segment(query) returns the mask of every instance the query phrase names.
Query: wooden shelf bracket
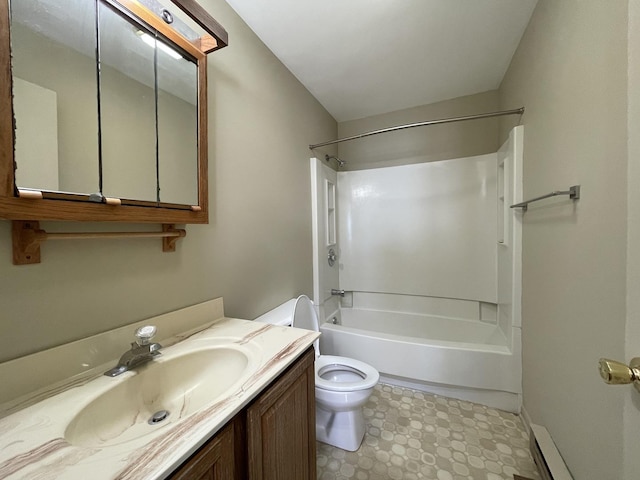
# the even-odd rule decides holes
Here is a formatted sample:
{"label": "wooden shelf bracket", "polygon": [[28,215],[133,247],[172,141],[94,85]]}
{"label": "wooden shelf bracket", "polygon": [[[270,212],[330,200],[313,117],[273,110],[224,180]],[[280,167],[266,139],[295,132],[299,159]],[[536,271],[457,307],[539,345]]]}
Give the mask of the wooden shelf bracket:
{"label": "wooden shelf bracket", "polygon": [[186,229],[176,229],[174,224],[162,224],[162,232],[80,232],[58,233],[49,233],[39,228],[39,221],[31,221],[13,220],[12,225],[13,265],[37,264],[41,262],[40,244],[48,240],[59,240],[101,238],[162,238],[162,252],[175,252],[177,240],[186,236]]}

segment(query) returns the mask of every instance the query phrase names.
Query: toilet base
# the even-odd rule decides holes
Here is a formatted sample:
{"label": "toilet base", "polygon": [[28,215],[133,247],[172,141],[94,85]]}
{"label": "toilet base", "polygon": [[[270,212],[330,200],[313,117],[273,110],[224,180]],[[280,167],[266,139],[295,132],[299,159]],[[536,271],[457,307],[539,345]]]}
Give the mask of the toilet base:
{"label": "toilet base", "polygon": [[365,431],[365,423],[361,406],[353,410],[343,411],[327,411],[316,404],[316,437],[318,441],[349,451],[355,451],[361,446]]}

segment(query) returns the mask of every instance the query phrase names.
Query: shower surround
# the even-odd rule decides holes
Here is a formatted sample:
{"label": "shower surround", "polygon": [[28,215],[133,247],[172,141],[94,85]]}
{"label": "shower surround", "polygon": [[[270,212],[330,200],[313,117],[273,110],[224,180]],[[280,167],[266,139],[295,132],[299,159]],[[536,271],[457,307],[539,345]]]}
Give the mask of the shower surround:
{"label": "shower surround", "polygon": [[[326,322],[321,327],[323,352],[348,356],[367,362],[376,368],[387,382],[480,403],[519,413],[521,402],[521,334],[520,313],[521,277],[521,232],[520,213],[508,207],[521,200],[523,127],[516,127],[503,147],[494,154],[435,162],[348,172],[332,172],[314,158],[311,163],[314,206],[314,302]],[[337,253],[338,259],[334,267],[327,266],[326,255],[330,248]],[[331,287],[346,290],[345,297],[338,299],[330,294]]]}

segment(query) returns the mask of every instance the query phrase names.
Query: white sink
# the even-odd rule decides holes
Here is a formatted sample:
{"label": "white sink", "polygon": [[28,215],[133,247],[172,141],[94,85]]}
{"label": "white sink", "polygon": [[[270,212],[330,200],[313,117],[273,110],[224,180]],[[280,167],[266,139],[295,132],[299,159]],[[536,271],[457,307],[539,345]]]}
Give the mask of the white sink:
{"label": "white sink", "polygon": [[[217,398],[229,393],[252,373],[250,352],[238,345],[227,345],[192,351],[170,357],[162,356],[126,375],[126,378],[109,379],[115,384],[86,405],[75,415],[66,428],[64,436],[69,443],[79,446],[92,447],[115,445],[157,432],[167,425],[186,417],[215,402]],[[169,412],[165,419],[153,424],[148,423],[151,417],[161,411]]]}

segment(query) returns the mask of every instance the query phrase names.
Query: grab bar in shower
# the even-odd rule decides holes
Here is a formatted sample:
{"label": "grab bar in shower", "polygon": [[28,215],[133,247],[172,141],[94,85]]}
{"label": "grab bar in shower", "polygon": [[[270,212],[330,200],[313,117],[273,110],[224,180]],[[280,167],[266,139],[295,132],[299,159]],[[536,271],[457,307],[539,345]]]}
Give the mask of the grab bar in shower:
{"label": "grab bar in shower", "polygon": [[564,195],[568,195],[570,199],[575,200],[580,199],[580,185],[575,185],[570,187],[568,191],[554,191],[548,194],[544,195],[519,203],[513,205],[509,208],[522,208],[522,212],[527,211],[529,204],[537,201],[556,196]]}

